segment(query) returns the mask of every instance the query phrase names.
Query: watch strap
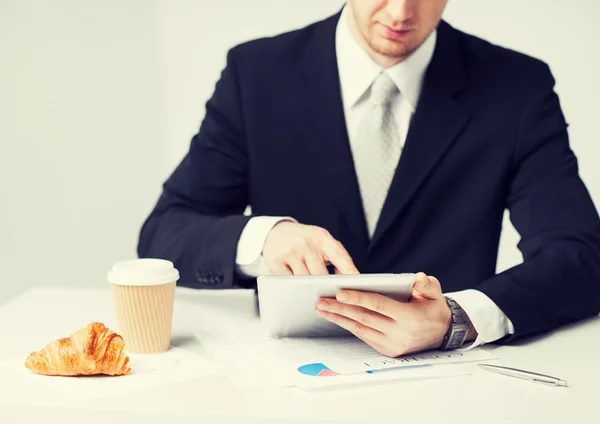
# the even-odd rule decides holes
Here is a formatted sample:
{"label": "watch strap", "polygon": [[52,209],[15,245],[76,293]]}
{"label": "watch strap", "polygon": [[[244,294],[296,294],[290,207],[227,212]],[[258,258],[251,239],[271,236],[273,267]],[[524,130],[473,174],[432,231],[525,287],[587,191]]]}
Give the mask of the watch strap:
{"label": "watch strap", "polygon": [[440,349],[445,350],[455,349],[463,345],[467,337],[469,329],[469,324],[466,313],[464,311],[456,301],[446,296],[446,301],[451,311],[451,323],[445,335],[442,343]]}

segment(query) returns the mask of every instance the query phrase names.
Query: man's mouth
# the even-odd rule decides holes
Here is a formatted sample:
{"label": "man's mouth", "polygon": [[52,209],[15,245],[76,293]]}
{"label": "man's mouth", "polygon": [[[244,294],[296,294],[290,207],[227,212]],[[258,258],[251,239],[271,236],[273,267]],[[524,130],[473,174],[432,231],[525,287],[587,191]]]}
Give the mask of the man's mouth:
{"label": "man's mouth", "polygon": [[414,30],[413,28],[404,27],[398,28],[393,28],[388,26],[384,24],[381,24],[384,33],[386,37],[386,38],[395,39],[400,39],[405,38],[408,34]]}

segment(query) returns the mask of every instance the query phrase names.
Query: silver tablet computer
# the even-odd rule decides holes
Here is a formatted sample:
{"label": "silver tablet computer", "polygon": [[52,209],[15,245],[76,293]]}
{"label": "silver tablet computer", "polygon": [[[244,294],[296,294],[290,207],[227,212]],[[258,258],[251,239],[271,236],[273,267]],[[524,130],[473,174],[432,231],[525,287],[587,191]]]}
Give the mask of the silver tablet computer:
{"label": "silver tablet computer", "polygon": [[347,275],[295,276],[262,276],[258,278],[258,301],[261,322],[272,337],[328,337],[350,335],[347,331],[317,315],[314,309],[319,297],[335,298],[337,291],[341,289],[347,289],[378,293],[402,302],[410,301],[416,274],[369,274]]}

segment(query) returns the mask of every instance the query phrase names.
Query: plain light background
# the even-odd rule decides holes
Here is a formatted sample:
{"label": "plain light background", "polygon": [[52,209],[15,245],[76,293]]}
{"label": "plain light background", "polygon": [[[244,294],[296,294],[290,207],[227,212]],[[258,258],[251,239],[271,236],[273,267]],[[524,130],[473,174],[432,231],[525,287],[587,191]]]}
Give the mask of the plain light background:
{"label": "plain light background", "polygon": [[[224,65],[227,49],[241,42],[298,28],[335,13],[344,5],[342,0],[86,0],[0,0],[0,303],[34,285],[61,285],[85,287],[104,286],[106,273],[114,261],[134,258],[139,229],[155,202],[163,183],[186,152],[191,138],[200,126],[205,104]],[[557,80],[557,91],[570,126],[571,144],[579,160],[581,174],[598,206],[600,202],[600,169],[596,162],[600,154],[597,126],[600,65],[596,25],[600,12],[598,0],[552,2],[545,0],[450,0],[444,18],[457,28],[548,62]],[[507,220],[501,243],[498,271],[505,269],[523,260],[516,247],[519,237]]]}

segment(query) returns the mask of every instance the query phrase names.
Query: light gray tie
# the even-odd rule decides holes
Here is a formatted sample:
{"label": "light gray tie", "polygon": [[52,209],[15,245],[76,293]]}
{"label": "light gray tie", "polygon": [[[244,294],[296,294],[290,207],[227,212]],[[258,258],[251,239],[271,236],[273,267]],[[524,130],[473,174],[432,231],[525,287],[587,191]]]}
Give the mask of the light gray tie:
{"label": "light gray tie", "polygon": [[373,235],[385,200],[400,157],[402,147],[399,133],[391,109],[391,103],[400,93],[392,80],[386,73],[382,73],[375,81],[371,87],[371,93],[368,101],[369,107],[359,126],[356,139],[352,144],[353,158],[369,232],[369,236]]}

